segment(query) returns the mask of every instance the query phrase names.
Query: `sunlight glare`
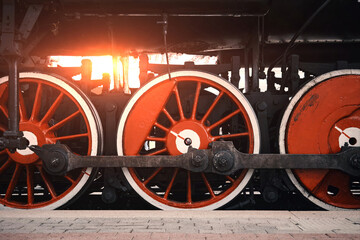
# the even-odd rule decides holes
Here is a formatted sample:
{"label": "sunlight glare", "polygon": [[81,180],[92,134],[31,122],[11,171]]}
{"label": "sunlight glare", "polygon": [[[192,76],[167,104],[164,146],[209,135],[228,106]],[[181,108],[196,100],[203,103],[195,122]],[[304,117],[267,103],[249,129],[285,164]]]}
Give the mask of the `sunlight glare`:
{"label": "sunlight glare", "polygon": [[[92,62],[92,80],[96,80],[101,79],[103,73],[109,73],[111,81],[110,89],[114,89],[114,79],[113,60],[112,56],[108,55],[104,56],[51,56],[49,60],[49,67],[81,67],[81,61],[84,59],[90,59]],[[170,64],[174,64],[181,65],[186,62],[191,61],[198,65],[201,64],[216,64],[217,57],[211,56],[205,56],[173,53],[169,53],[169,58]],[[137,57],[129,56],[129,65],[128,72],[129,88],[140,88],[139,72],[140,74],[139,63],[139,58]],[[149,54],[149,63],[160,64],[166,64],[166,58],[165,54]],[[122,79],[124,74],[122,63],[119,56],[116,61],[117,61],[117,71],[120,79],[119,84],[121,88],[124,88]],[[72,77],[73,80],[77,81],[81,80],[81,74],[78,74]]]}
{"label": "sunlight glare", "polygon": [[[84,59],[90,59],[92,62],[92,80],[102,79],[102,74],[105,73],[109,73],[111,77],[112,80],[113,78],[113,71],[112,56],[106,55],[108,56],[51,56],[50,59],[49,67],[81,67],[81,61]],[[81,78],[81,74],[76,75],[72,78],[75,80],[80,80]],[[112,84],[113,86],[113,81]]]}

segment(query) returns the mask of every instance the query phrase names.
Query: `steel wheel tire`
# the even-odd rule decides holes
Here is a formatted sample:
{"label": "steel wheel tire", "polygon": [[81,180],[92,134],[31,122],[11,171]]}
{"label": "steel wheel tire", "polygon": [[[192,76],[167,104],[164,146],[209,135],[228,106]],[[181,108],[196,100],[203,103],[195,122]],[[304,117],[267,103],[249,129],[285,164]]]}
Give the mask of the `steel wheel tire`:
{"label": "steel wheel tire", "polygon": [[[20,73],[20,131],[25,131],[25,136],[30,138],[30,144],[51,144],[57,142],[69,144],[75,153],[90,155],[96,155],[102,153],[102,129],[99,116],[88,98],[73,84],[58,76],[32,72]],[[8,155],[11,160],[7,160],[16,166],[9,183],[15,186],[7,188],[6,192],[12,190],[10,196],[3,195],[0,200],[0,208],[41,209],[55,209],[65,205],[79,196],[93,180],[97,169],[89,168],[72,171],[62,178],[49,176],[43,169],[41,165],[41,160],[27,149],[26,152],[17,151],[14,155],[8,152],[2,152],[2,155]],[[4,97],[0,103],[0,115],[6,115],[7,101]],[[86,132],[74,135],[71,131],[83,131],[74,129],[73,124],[85,123],[85,126],[78,126]],[[9,77],[2,77],[0,81],[0,86],[6,86]],[[42,95],[55,99],[54,102],[47,102],[43,100]],[[27,204],[21,196],[21,191],[27,191]],[[0,169],[3,173],[12,169],[3,169],[4,165],[3,159]],[[76,111],[69,114],[65,113],[66,109]],[[7,125],[3,125],[1,131],[5,130]],[[40,191],[44,199],[38,197]],[[61,135],[70,131],[70,135]]]}
{"label": "steel wheel tire", "polygon": [[[201,88],[208,85],[220,90],[218,94],[222,94],[219,99],[224,96],[232,99],[237,102],[241,109],[241,114],[244,114],[249,128],[249,152],[258,153],[260,148],[260,137],[258,124],[256,116],[250,104],[241,92],[227,81],[215,75],[197,71],[178,71],[171,74],[172,79],[170,82],[167,74],[157,77],[136,92],[125,108],[121,117],[119,124],[117,136],[117,149],[119,155],[128,155],[127,151],[127,147],[132,148],[129,155],[135,155],[140,153],[135,148],[129,147],[133,144],[127,144],[125,139],[131,134],[124,133],[130,129],[135,130],[138,125],[140,129],[142,122],[149,126],[156,123],[158,128],[168,132],[164,137],[166,140],[159,138],[154,140],[164,141],[166,151],[161,150],[153,153],[178,155],[185,151],[179,142],[180,134],[188,134],[193,137],[193,144],[200,148],[208,148],[207,144],[212,141],[221,139],[218,137],[212,138],[212,134],[207,134],[202,130],[206,124],[201,124],[199,119],[195,116],[199,110],[198,103],[203,96],[199,92],[204,90]],[[192,176],[188,171],[187,176],[186,185],[191,186],[187,198],[188,203],[168,199],[168,197],[176,177],[181,170],[164,169],[173,176],[166,190],[164,197],[159,196],[149,190],[137,177],[134,169],[123,168],[123,173],[133,189],[144,199],[156,207],[164,210],[177,209],[215,209],[223,206],[237,196],[246,185],[250,179],[253,173],[253,169],[242,170],[239,178],[236,179],[236,184],[221,197],[216,196],[216,200],[212,201],[206,201],[192,202]],[[174,103],[178,110],[179,119],[173,120],[171,124],[165,128],[158,123],[160,117],[160,113],[164,113],[163,109],[172,112],[172,108],[166,109],[166,105],[173,100],[170,98],[173,97]],[[193,84],[194,96],[189,116],[185,117],[186,113],[179,113],[183,111],[184,97],[181,93],[181,84]],[[139,105],[144,103],[148,100],[156,105],[156,102],[160,102],[157,107],[150,105],[150,108],[157,108],[156,112],[149,110],[149,113],[140,111],[139,118],[135,116]],[[141,140],[150,137],[150,132],[137,131],[132,141],[137,142],[136,146],[141,148]],[[209,195],[212,190],[211,184],[207,181],[207,177],[201,176],[205,182],[206,188],[210,186]],[[173,117],[170,113],[166,113],[169,119]],[[164,171],[159,168],[153,173],[157,175],[156,171]],[[221,100],[214,100],[218,105]],[[175,136],[175,130],[179,134]],[[207,120],[203,115],[204,121]],[[180,111],[179,103],[182,110]],[[215,106],[211,111],[214,111]]]}
{"label": "steel wheel tire", "polygon": [[[285,112],[281,122],[279,139],[280,153],[326,154],[331,153],[336,153],[340,151],[340,147],[344,145],[343,138],[344,130],[352,132],[360,139],[359,131],[360,125],[359,111],[360,97],[360,70],[339,70],[324,74],[315,78],[304,85],[300,91],[291,99],[290,103]],[[293,170],[287,169],[287,174],[292,182],[300,192],[304,196],[317,205],[328,210],[360,209],[360,196],[352,194],[351,189],[360,189],[352,184],[359,180],[353,180],[349,175],[336,170]],[[296,129],[296,122],[303,122]],[[360,145],[359,141],[357,141],[356,146]],[[342,127],[341,134],[338,130]]]}

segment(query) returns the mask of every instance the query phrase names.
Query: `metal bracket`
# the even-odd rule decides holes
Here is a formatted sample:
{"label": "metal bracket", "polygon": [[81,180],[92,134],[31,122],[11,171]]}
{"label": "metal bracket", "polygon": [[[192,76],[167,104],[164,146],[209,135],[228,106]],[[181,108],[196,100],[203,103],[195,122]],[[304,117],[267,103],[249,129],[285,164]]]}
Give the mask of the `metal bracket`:
{"label": "metal bracket", "polygon": [[300,83],[300,78],[298,73],[299,71],[299,56],[297,55],[291,55],[289,59],[289,70],[287,70],[291,73],[289,74],[290,80],[290,92],[294,94],[296,93],[299,87]]}
{"label": "metal bracket", "polygon": [[40,14],[43,8],[43,5],[30,5],[28,8],[23,20],[19,28],[19,32],[23,40],[26,40],[29,36]]}
{"label": "metal bracket", "polygon": [[29,146],[42,160],[45,170],[52,175],[62,175],[69,171],[77,168],[92,167],[177,167],[196,172],[208,172],[226,175],[231,174],[240,169],[250,169],[248,168],[260,169],[337,169],[354,176],[360,176],[360,148],[348,148],[337,154],[253,154],[241,153],[234,147],[232,142],[221,141],[223,142],[213,142],[210,149],[195,149],[190,147],[188,152],[184,154],[176,156],[161,155],[153,156],[81,156],[73,154],[66,146],[61,144],[37,146]]}
{"label": "metal bracket", "polygon": [[11,153],[12,151],[12,153],[16,151],[16,149],[25,149],[28,147],[29,143],[29,142],[25,137],[13,138],[8,138],[0,137],[0,151],[1,151],[6,148],[8,148]]}
{"label": "metal bracket", "polygon": [[18,149],[25,149],[29,143],[27,139],[23,137],[23,133],[19,131],[19,75],[18,66],[22,51],[22,47],[21,40],[27,39],[42,9],[42,5],[32,5],[29,7],[18,32],[15,30],[15,0],[3,0],[2,9],[2,28],[1,32],[0,55],[5,59],[8,64],[9,70],[9,86],[8,109],[9,115],[8,130],[4,132],[3,137],[0,138],[0,148],[8,148],[10,152],[14,152]]}
{"label": "metal bracket", "polygon": [[156,23],[164,25],[163,26],[163,36],[164,46],[165,50],[166,62],[168,73],[169,80],[171,80],[171,73],[169,60],[168,51],[167,37],[168,29],[168,16],[167,14],[163,14],[162,17],[163,17],[162,21],[159,21]]}
{"label": "metal bracket", "polygon": [[20,48],[19,43],[16,38],[15,29],[15,4],[14,0],[3,0],[2,9],[2,26],[1,37],[0,54],[4,57],[9,56],[13,57],[14,56],[20,56]]}

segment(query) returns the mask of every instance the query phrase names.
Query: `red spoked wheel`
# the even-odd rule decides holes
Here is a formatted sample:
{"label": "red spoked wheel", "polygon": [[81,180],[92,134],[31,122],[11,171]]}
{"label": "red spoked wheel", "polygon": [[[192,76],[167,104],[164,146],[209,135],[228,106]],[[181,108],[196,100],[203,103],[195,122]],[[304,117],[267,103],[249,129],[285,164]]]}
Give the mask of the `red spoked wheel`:
{"label": "red spoked wheel", "polygon": [[[73,152],[83,155],[95,155],[101,152],[102,144],[102,131],[99,118],[93,106],[84,94],[75,86],[58,77],[37,73],[20,73],[20,92],[19,96],[20,122],[19,128],[32,145],[37,145],[61,143],[68,145]],[[12,153],[7,150],[0,151],[0,203],[2,208],[6,207],[24,209],[53,209],[61,207],[79,195],[91,181],[95,173],[95,169],[90,168],[73,170],[62,177],[48,175],[43,168],[41,159],[28,148]],[[8,91],[8,77],[2,77],[0,81],[0,134],[7,130],[8,109],[7,105]]]}
{"label": "red spoked wheel", "polygon": [[[236,148],[243,152],[254,153],[259,153],[259,128],[255,114],[247,100],[240,91],[228,82],[217,76],[199,71],[179,71],[171,74],[172,79],[168,80],[168,75],[161,76],[148,83],[135,94],[126,107],[120,120],[117,139],[118,155],[177,155],[187,152],[189,146],[200,149],[205,149],[209,147],[209,143],[220,140],[233,141]],[[205,173],[195,173],[181,169],[161,168],[123,168],[123,173],[132,187],[140,196],[153,205],[162,209],[216,209],[231,201],[245,186],[250,179],[254,170],[243,169],[230,176],[223,176]]]}
{"label": "red spoked wheel", "polygon": [[[280,136],[279,140],[281,153],[304,154],[327,154],[340,152],[342,146],[360,146],[360,70],[340,70],[327,73],[316,78],[307,83],[292,99],[283,117],[280,130]],[[360,178],[352,177],[338,170],[305,170],[297,169],[295,170],[287,170],[290,179],[303,195],[316,204],[321,207],[329,210],[342,209],[359,209],[360,205],[359,182]]]}

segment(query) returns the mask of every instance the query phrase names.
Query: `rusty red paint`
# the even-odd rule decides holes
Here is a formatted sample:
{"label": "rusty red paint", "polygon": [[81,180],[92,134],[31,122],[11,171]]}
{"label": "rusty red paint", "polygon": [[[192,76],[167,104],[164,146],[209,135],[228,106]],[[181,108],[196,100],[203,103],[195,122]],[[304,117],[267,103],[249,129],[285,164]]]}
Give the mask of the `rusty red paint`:
{"label": "rusty red paint", "polygon": [[[354,75],[336,77],[322,82],[316,85],[305,94],[294,108],[287,127],[286,144],[287,142],[287,152],[294,154],[322,154],[335,153],[340,151],[339,141],[340,131],[334,127],[341,129],[345,129],[351,127],[360,128],[359,108],[360,100],[360,76]],[[351,181],[349,176],[339,171],[331,170],[302,170],[298,169],[293,171],[294,175],[301,184],[310,194],[326,203],[337,207],[346,208],[360,208],[360,197],[351,193]]]}
{"label": "rusty red paint", "polygon": [[315,106],[315,109],[318,104],[319,95],[317,94],[312,95],[307,101],[306,101],[302,107],[300,107],[300,112],[296,114],[296,117],[295,115],[294,120],[295,122],[298,121],[299,117],[300,117],[302,112],[307,111],[308,108]]}
{"label": "rusty red paint", "polygon": [[[251,154],[254,150],[254,138],[253,131],[248,114],[240,102],[231,92],[220,85],[203,78],[190,76],[188,77],[177,77],[176,82],[172,81],[164,81],[151,88],[141,96],[132,109],[126,122],[124,129],[123,146],[125,155],[133,155],[142,154],[141,152],[145,142],[150,137],[153,126],[157,126],[164,131],[166,140],[165,145],[161,150],[146,155],[161,154],[166,154],[177,155],[182,153],[177,149],[175,135],[185,129],[190,129],[196,133],[201,140],[200,149],[208,148],[209,143],[220,137],[218,136],[213,136],[210,131],[216,126],[222,123],[236,115],[242,116],[247,128],[247,132],[243,133],[235,133],[230,137],[235,138],[240,137],[247,141],[249,145],[248,150]],[[149,185],[147,180],[143,182],[136,169],[129,169],[131,176],[142,191],[149,196],[159,202],[172,207],[183,208],[199,208],[208,206],[223,199],[233,192],[239,185],[248,171],[243,169],[234,179],[230,177],[224,177],[224,181],[228,181],[230,187],[216,196],[211,188],[210,179],[199,176],[203,181],[204,186],[208,188],[210,197],[199,200],[193,199],[191,185],[194,178],[192,174],[187,176],[184,183],[184,201],[170,199],[170,191],[173,187],[175,179],[174,177],[170,177],[167,182],[162,182],[158,185],[167,185],[164,191],[164,195],[157,194]],[[209,127],[206,120],[217,103],[223,96],[227,96],[237,107],[234,112],[225,116]],[[201,119],[196,119],[196,114],[199,110],[198,102],[200,97],[200,92],[201,86],[210,86],[220,91],[214,102],[205,112]],[[185,118],[181,103],[181,95],[178,91],[178,84],[184,82],[194,82],[194,99],[195,103],[189,109],[191,114],[189,118]],[[175,94],[175,104],[179,108],[178,112],[180,117],[177,120],[165,107],[171,94]],[[157,121],[161,113],[168,119],[170,126],[163,126]],[[174,172],[174,170],[164,169],[168,171]],[[156,178],[151,176],[153,182]],[[178,172],[175,171],[178,177]]]}

